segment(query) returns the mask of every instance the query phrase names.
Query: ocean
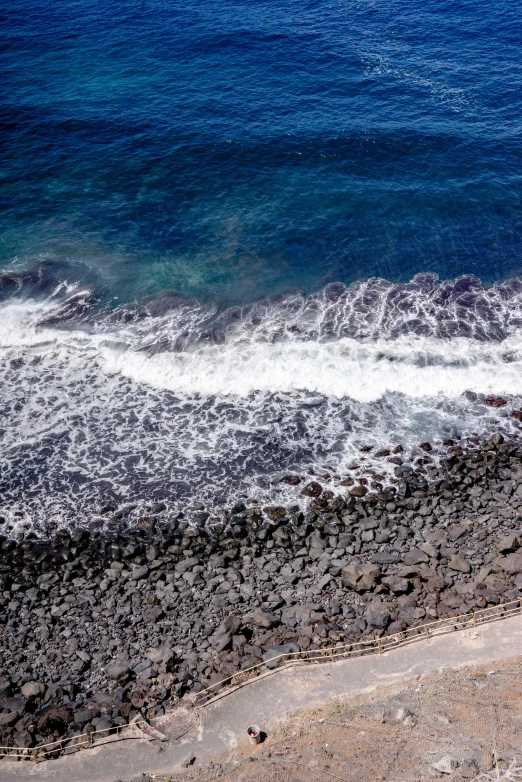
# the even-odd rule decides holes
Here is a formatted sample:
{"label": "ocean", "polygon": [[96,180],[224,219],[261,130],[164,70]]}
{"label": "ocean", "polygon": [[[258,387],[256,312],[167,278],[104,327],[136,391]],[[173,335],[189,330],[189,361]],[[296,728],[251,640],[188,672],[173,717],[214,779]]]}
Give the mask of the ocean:
{"label": "ocean", "polygon": [[[446,439],[482,437],[498,428],[509,433],[520,425],[510,414],[522,404],[522,31],[520,7],[506,2],[388,1],[194,0],[82,0],[22,0],[0,6],[0,516],[4,530],[46,530],[99,520],[107,508],[165,502],[170,508],[227,507],[241,499],[259,503],[300,502],[300,487],[314,475],[337,490],[348,474],[379,486],[390,480],[397,463],[375,453],[403,445],[402,461],[426,466]],[[496,409],[485,402],[489,394],[505,396],[506,404]],[[427,440],[434,446],[429,455],[418,446]]]}

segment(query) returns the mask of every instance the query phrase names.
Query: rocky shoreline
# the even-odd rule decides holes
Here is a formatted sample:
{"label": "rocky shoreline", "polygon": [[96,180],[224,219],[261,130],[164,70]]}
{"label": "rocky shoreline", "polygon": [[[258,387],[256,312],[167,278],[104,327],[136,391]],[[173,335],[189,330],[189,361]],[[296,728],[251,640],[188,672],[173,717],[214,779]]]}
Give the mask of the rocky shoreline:
{"label": "rocky shoreline", "polygon": [[77,529],[71,534],[63,530],[48,542],[29,534],[17,541],[0,534],[0,745],[33,747],[43,742],[128,723],[137,714],[151,720],[213,683],[260,662],[271,665],[270,658],[281,651],[307,650],[379,637],[436,619],[461,614],[521,596],[522,592],[522,439],[495,434],[487,441],[462,443],[446,441],[444,457],[437,464],[429,459],[430,443],[421,444],[427,456],[410,467],[384,449],[381,454],[395,465],[395,480],[389,487],[346,478],[340,495],[315,479],[300,489],[308,507],[259,507],[239,503],[216,524],[201,506],[177,515],[158,503],[134,524],[125,526],[125,510],[114,513],[106,529]]}

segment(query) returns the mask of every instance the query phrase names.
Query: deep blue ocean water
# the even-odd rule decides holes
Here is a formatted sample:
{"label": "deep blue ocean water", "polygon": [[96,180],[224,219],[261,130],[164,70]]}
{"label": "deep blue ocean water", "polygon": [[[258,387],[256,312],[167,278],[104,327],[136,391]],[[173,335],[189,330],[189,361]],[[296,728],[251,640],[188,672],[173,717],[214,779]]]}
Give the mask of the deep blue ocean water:
{"label": "deep blue ocean water", "polygon": [[[262,501],[293,498],[297,492],[278,482],[283,474],[329,471],[343,475],[357,464],[382,483],[393,468],[360,456],[360,443],[405,444],[409,458],[418,459],[417,442],[515,425],[507,415],[522,394],[522,285],[522,75],[520,7],[504,0],[455,2],[296,2],[292,0],[129,2],[19,0],[1,4],[0,33],[0,487],[5,518],[59,524],[80,514],[93,516],[106,501],[230,502],[241,495]],[[509,395],[509,404],[498,413],[481,402],[488,392]]]}

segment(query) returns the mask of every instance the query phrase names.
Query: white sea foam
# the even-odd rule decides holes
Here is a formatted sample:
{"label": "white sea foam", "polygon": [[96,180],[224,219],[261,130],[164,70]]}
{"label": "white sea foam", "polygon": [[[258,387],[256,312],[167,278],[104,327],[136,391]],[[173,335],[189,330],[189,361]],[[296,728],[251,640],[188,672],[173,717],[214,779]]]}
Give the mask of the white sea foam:
{"label": "white sea foam", "polygon": [[[224,503],[244,494],[264,501],[297,496],[295,489],[280,486],[279,479],[288,472],[322,471],[327,464],[340,476],[357,462],[363,471],[389,477],[394,465],[359,452],[362,443],[385,447],[402,442],[411,456],[420,455],[415,446],[427,439],[437,442],[453,434],[487,431],[499,422],[507,429],[518,425],[507,413],[520,405],[522,390],[522,346],[515,308],[488,318],[475,319],[475,336],[438,337],[435,312],[420,321],[418,300],[415,328],[406,332],[396,316],[394,337],[389,305],[374,307],[362,336],[363,320],[355,320],[354,292],[343,288],[341,297],[327,292],[308,300],[298,297],[219,314],[186,302],[157,315],[144,317],[112,315],[57,324],[64,305],[60,296],[41,301],[11,299],[0,306],[0,401],[2,416],[0,459],[4,512],[11,516],[17,509],[35,521],[46,519],[57,523],[95,513],[106,500],[121,502],[139,497],[184,502],[189,498]],[[507,394],[510,404],[498,411],[483,405],[483,394]],[[479,339],[489,325],[491,339]]]}
{"label": "white sea foam", "polygon": [[502,343],[479,343],[473,340],[460,338],[448,342],[429,337],[402,337],[392,342],[380,340],[364,344],[347,338],[332,342],[287,342],[275,345],[251,342],[205,347],[185,353],[162,353],[150,356],[134,351],[122,351],[101,343],[99,348],[109,372],[119,372],[137,382],[180,393],[245,397],[256,392],[283,393],[292,394],[299,391],[307,391],[338,399],[346,398],[366,403],[375,402],[387,394],[397,393],[416,398],[443,396],[453,399],[465,392],[519,394],[522,389],[522,342],[514,336]]}

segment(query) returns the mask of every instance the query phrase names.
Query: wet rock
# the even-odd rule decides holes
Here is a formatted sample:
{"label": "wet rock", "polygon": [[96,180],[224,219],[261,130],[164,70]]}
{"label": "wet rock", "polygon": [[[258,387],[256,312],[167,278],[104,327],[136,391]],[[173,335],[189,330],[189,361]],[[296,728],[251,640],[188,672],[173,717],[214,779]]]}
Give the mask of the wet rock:
{"label": "wet rock", "polygon": [[368,489],[363,485],[358,485],[353,488],[349,491],[349,495],[352,497],[359,497],[357,498],[363,497],[368,493]]}
{"label": "wet rock", "polygon": [[507,400],[501,397],[492,395],[484,398],[484,403],[489,406],[495,408],[499,408],[504,406],[507,404]]}
{"label": "wet rock", "polygon": [[[399,464],[393,487],[380,475],[347,480],[347,485],[362,487],[362,496],[339,495],[341,480],[330,471],[321,478],[332,487],[324,492],[318,482],[309,513],[298,507],[269,506],[268,514],[248,500],[215,514],[205,528],[209,514],[200,504],[180,514],[149,507],[139,518],[156,520],[139,528],[128,507],[122,516],[106,514],[106,524],[122,524],[118,532],[58,535],[54,541],[29,540],[19,544],[0,535],[0,617],[3,633],[0,661],[0,709],[6,724],[0,726],[0,739],[32,741],[26,722],[53,707],[74,705],[74,730],[90,729],[100,717],[127,720],[138,708],[159,714],[169,710],[176,699],[260,661],[267,650],[296,640],[306,650],[397,632],[438,617],[451,616],[516,597],[522,589],[522,551],[519,546],[522,511],[522,437],[504,444],[501,434],[481,443],[451,445],[443,468],[423,457],[418,469]],[[36,676],[48,689],[24,698],[23,690]],[[124,663],[120,678],[110,678],[111,665]],[[394,550],[379,550],[384,543]]]}
{"label": "wet rock", "polygon": [[322,485],[315,481],[309,483],[302,489],[301,494],[307,497],[316,498],[320,496],[322,492]]}
{"label": "wet rock", "polygon": [[433,449],[432,445],[428,442],[424,442],[420,444],[419,447],[426,452],[429,452],[433,450]]}
{"label": "wet rock", "polygon": [[312,499],[310,502],[310,510],[316,513],[320,514],[328,508],[328,501],[325,497],[321,497],[316,499]]}
{"label": "wet rock", "polygon": [[270,506],[263,509],[263,510],[267,517],[272,521],[276,522],[281,520],[286,517],[286,508],[279,506]]}
{"label": "wet rock", "polygon": [[287,475],[282,478],[280,482],[292,486],[296,486],[300,484],[302,480],[303,479],[299,476],[295,475]]}

